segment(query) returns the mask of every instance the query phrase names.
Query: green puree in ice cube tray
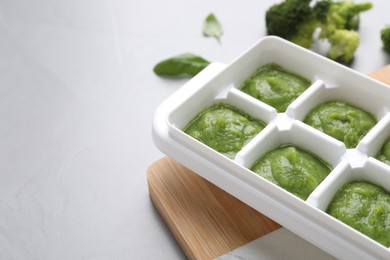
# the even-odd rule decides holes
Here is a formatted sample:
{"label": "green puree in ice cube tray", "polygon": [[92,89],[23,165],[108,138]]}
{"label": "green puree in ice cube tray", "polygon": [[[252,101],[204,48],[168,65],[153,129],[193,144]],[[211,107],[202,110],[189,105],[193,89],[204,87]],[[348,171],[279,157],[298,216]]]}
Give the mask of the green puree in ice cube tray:
{"label": "green puree in ice cube tray", "polygon": [[279,112],[284,112],[290,104],[310,86],[311,82],[308,80],[286,70],[280,66],[274,63],[270,63],[257,69],[258,70],[241,84],[240,88],[241,90],[251,96],[275,108]]}
{"label": "green puree in ice cube tray", "polygon": [[290,192],[302,199],[305,201],[312,192],[331,171],[330,166],[312,154],[301,149],[290,145],[286,145],[273,150],[260,157],[256,163],[252,166],[251,170],[259,175]]}
{"label": "green puree in ice cube tray", "polygon": [[343,142],[347,148],[355,148],[360,141],[371,129],[377,122],[375,117],[368,113],[360,109],[343,102],[335,101],[331,101],[319,105],[309,112],[305,117],[304,122],[309,125]]}
{"label": "green puree in ice cube tray", "polygon": [[184,132],[210,147],[232,159],[234,159],[235,156],[243,147],[246,144],[266,126],[262,121],[255,119],[231,106],[226,104],[221,103],[212,106],[202,111],[184,128]]}
{"label": "green puree in ice cube tray", "polygon": [[365,181],[353,181],[343,186],[337,193],[328,207],[327,212],[334,217],[355,229],[368,236],[387,247],[390,247],[390,193],[380,187]]}

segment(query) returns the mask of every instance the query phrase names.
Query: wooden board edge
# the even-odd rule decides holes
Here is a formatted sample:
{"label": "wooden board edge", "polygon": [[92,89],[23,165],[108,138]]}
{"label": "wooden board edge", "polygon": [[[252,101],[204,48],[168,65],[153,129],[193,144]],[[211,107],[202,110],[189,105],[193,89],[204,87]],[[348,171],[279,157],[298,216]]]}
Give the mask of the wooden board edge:
{"label": "wooden board edge", "polygon": [[147,170],[147,179],[150,198],[156,209],[159,213],[165,223],[188,258],[192,259],[196,258],[189,246],[184,236],[173,222],[172,218],[169,213],[166,209],[161,203],[155,191],[158,189],[152,187],[153,183],[151,179],[156,173],[151,169],[161,163],[161,160],[163,160],[166,158],[163,158],[155,162],[150,165]]}

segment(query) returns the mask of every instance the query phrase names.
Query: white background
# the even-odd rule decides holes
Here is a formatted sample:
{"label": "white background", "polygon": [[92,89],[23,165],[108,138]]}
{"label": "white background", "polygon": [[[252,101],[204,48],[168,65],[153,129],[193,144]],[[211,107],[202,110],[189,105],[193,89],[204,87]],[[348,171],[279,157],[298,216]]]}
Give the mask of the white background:
{"label": "white background", "polygon": [[[186,52],[195,53],[211,61],[229,62],[266,34],[264,19],[265,10],[276,1],[234,0],[111,0],[0,0],[0,259],[182,259],[184,255],[154,208],[149,198],[145,171],[150,164],[163,156],[155,147],[151,138],[151,118],[158,104],[185,83],[188,79],[166,79],[158,77],[152,72],[153,66],[163,59]],[[381,48],[379,30],[386,24],[390,24],[389,1],[374,1],[375,8],[361,15],[361,43],[351,67],[363,73],[372,72],[390,63],[390,55],[386,55]],[[215,39],[203,37],[201,31],[203,19],[213,11],[222,24],[224,32],[220,45]]]}

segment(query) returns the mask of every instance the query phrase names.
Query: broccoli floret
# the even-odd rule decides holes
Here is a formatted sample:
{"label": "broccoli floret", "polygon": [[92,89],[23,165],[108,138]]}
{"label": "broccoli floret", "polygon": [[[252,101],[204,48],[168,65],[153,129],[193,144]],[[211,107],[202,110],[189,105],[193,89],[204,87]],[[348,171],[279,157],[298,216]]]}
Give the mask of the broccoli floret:
{"label": "broccoli floret", "polygon": [[296,34],[290,37],[290,41],[295,43],[301,46],[306,48],[310,48],[314,44],[314,40],[313,36],[314,32],[318,26],[316,20],[312,17],[303,23],[299,26]]}
{"label": "broccoli floret", "polygon": [[331,34],[334,30],[341,29],[356,30],[359,26],[359,14],[372,8],[372,3],[368,2],[362,3],[357,3],[346,1],[334,2],[330,0],[324,0],[317,3],[313,8],[316,13],[317,17],[324,17],[321,22],[321,28],[327,32]]}
{"label": "broccoli floret", "polygon": [[381,38],[383,45],[384,50],[390,54],[390,25],[389,25],[385,27],[381,30]]}
{"label": "broccoli floret", "polygon": [[[266,13],[266,23],[267,31],[268,35],[276,35],[285,39],[292,40],[290,39],[296,37],[305,39],[305,40],[301,42],[306,42],[306,39],[306,38],[310,38],[314,31],[310,28],[309,32],[303,30],[302,25],[307,26],[307,21],[311,20],[312,16],[312,10],[310,6],[311,0],[285,0],[284,2],[274,5],[269,8]],[[307,43],[303,43],[301,44],[307,45]]]}
{"label": "broccoli floret", "polygon": [[356,31],[352,30],[341,29],[339,30],[335,30],[333,34],[328,38],[331,46],[328,52],[328,57],[333,60],[342,61],[340,62],[346,63],[350,62],[353,58],[355,52],[359,44],[359,35]]}
{"label": "broccoli floret", "polygon": [[271,6],[266,13],[266,21],[267,31],[269,35],[276,35],[307,48],[311,48],[314,42],[313,35],[316,29],[320,29],[319,39],[325,39],[329,41],[331,45],[327,56],[332,59],[348,63],[352,60],[359,43],[359,34],[355,31],[359,26],[359,14],[372,8],[372,3],[368,2],[362,3],[354,3],[350,1],[345,1],[319,0],[320,1],[309,0],[302,1],[296,0],[285,0],[284,2]]}

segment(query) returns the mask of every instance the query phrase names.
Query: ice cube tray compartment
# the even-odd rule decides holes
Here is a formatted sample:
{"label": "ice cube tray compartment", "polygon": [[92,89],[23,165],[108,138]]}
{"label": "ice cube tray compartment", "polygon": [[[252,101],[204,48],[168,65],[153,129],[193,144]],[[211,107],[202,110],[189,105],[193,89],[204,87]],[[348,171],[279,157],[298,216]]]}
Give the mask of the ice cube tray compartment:
{"label": "ice cube tray compartment", "polygon": [[329,164],[332,168],[336,167],[345,151],[345,147],[340,142],[336,142],[326,136],[320,135],[315,131],[303,123],[289,119],[285,119],[283,123],[289,121],[286,125],[274,122],[266,129],[265,129],[244,148],[236,159],[236,162],[247,168],[251,168],[253,165],[260,157],[268,152],[281,146],[291,144],[307,151],[311,153],[323,161]]}
{"label": "ice cube tray compartment", "polygon": [[[153,135],[155,142],[160,149],[197,173],[251,206],[272,218],[294,232],[339,258],[362,258],[367,259],[390,258],[390,249],[383,246],[325,213],[326,207],[338,189],[345,183],[354,179],[363,179],[378,184],[390,192],[390,167],[373,158],[385,140],[390,134],[386,129],[390,129],[390,87],[307,50],[276,37],[270,36],[262,39],[251,48],[228,65],[212,64],[165,101],[157,110],[154,118]],[[310,152],[332,166],[332,171],[312,193],[306,201],[302,200],[285,190],[255,174],[250,169],[254,162],[263,154],[284,144],[291,144]],[[266,123],[266,127],[238,152],[233,160],[228,158],[186,134],[182,130],[194,117],[204,109],[216,103],[224,103],[230,105],[247,114]],[[378,122],[354,149],[347,149],[343,143],[309,126],[302,122],[306,114],[318,104],[333,100],[342,101],[362,109],[376,116]],[[274,108],[254,98],[239,90],[242,82],[249,77],[260,67],[270,63],[275,63],[287,70],[312,81],[308,89],[289,105],[285,113],[277,113]]]}
{"label": "ice cube tray compartment", "polygon": [[[390,173],[388,169],[382,165],[377,163],[379,162],[372,158],[368,158],[361,167],[352,167],[351,164],[345,163],[340,164],[339,171],[335,171],[333,178],[329,178],[325,179],[308,200],[307,202],[313,205],[316,204],[316,207],[326,213],[327,208],[338,191],[341,187],[348,183],[356,180],[369,182],[383,188],[388,191],[390,190]],[[337,219],[333,219],[334,225],[338,230],[363,244],[367,247],[367,245],[364,241],[368,239],[373,243],[378,245],[380,248],[384,246],[368,237],[363,235],[358,231],[350,227]],[[390,253],[390,248],[387,249]]]}
{"label": "ice cube tray compartment", "polygon": [[355,180],[361,180],[369,182],[377,185],[385,189],[389,190],[390,186],[390,172],[386,169],[377,165],[373,160],[366,160],[362,167],[354,168],[349,164],[345,164],[344,169],[337,174],[336,178],[331,178],[328,180],[324,181],[322,186],[317,192],[318,199],[318,203],[317,207],[323,211],[326,211],[327,207],[338,190],[345,184]]}
{"label": "ice cube tray compartment", "polygon": [[189,136],[181,130],[190,122],[188,115],[192,115],[191,119],[208,107],[221,103],[229,105],[250,116],[261,121],[266,125],[277,117],[276,110],[263,103],[250,98],[243,93],[234,89],[230,89],[225,96],[216,96],[198,101],[190,99],[180,105],[169,115],[168,119],[169,131],[173,138],[193,148],[202,153],[206,153],[213,157],[223,156],[211,148]]}
{"label": "ice cube tray compartment", "polygon": [[335,80],[332,84],[325,81],[320,81],[314,86],[312,91],[308,94],[300,96],[299,100],[290,105],[286,113],[293,118],[303,121],[306,115],[316,106],[329,101],[339,101],[344,102],[368,112],[376,117],[377,121],[380,121],[390,110],[389,94],[379,97],[372,90],[379,86],[374,81],[364,81],[352,83],[344,79],[335,84]]}

